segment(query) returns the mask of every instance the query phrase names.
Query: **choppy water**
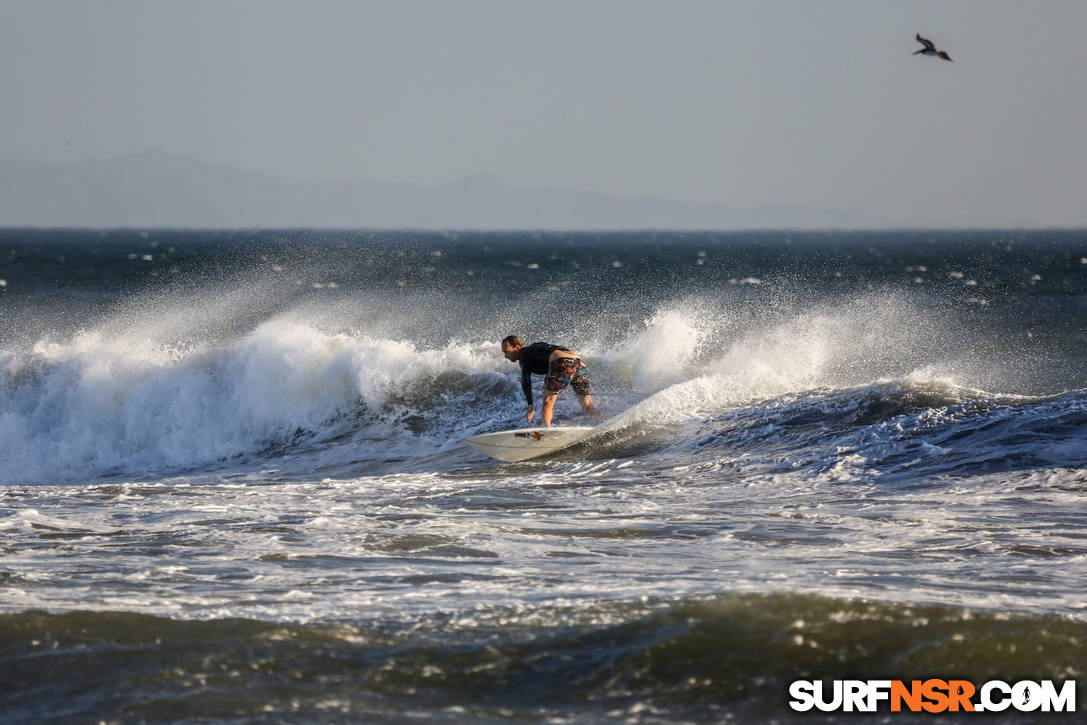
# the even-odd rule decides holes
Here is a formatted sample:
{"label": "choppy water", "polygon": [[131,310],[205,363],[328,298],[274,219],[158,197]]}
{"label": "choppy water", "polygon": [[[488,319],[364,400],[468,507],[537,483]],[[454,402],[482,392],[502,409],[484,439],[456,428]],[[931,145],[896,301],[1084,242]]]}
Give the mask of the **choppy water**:
{"label": "choppy water", "polygon": [[[786,688],[791,680],[848,677],[1087,680],[1087,469],[1087,233],[421,234],[1,231],[0,235],[0,713],[10,721],[749,722],[791,719]],[[496,341],[510,333],[567,343],[584,355],[607,423],[591,441],[537,462],[498,464],[462,445],[465,436],[522,424],[517,368],[501,358]],[[556,407],[558,423],[584,424],[569,391]]]}

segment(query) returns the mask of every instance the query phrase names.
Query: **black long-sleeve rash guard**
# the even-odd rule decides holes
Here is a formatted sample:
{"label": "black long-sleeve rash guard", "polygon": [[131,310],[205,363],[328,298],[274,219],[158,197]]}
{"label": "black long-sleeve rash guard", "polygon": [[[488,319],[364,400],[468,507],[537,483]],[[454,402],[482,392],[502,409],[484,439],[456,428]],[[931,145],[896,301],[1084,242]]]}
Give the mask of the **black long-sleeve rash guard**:
{"label": "black long-sleeve rash guard", "polygon": [[523,392],[528,406],[533,406],[533,398],[531,386],[531,373],[545,375],[549,372],[549,357],[555,350],[568,350],[569,348],[544,342],[536,342],[522,348],[522,352],[519,362],[521,370],[521,379]]}

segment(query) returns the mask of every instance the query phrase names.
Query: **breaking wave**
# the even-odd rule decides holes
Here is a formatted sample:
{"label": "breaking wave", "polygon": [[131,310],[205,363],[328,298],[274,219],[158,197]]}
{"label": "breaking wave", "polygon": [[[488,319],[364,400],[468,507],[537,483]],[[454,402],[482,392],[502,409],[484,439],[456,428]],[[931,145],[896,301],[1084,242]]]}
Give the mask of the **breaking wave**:
{"label": "breaking wave", "polygon": [[[505,331],[444,330],[444,346],[367,332],[360,327],[333,329],[300,310],[256,322],[247,333],[232,336],[192,334],[182,342],[146,332],[156,326],[154,317],[128,332],[113,322],[56,341],[46,336],[30,346],[0,350],[0,480],[9,483],[41,483],[192,469],[234,461],[267,462],[283,455],[343,446],[343,457],[325,455],[326,460],[374,461],[442,457],[459,463],[459,441],[474,433],[517,426],[521,408],[517,370],[499,355],[495,342]],[[662,306],[647,317],[610,330],[588,325],[570,332],[589,366],[599,402],[612,417],[609,429],[651,429],[694,421],[700,427],[693,440],[728,437],[731,446],[753,438],[752,430],[796,430],[806,416],[833,430],[899,412],[914,416],[917,430],[937,415],[953,417],[1020,404],[1013,396],[994,396],[958,385],[957,378],[995,379],[991,368],[979,365],[975,351],[963,352],[954,323],[904,299],[878,301],[866,297],[814,308],[739,306],[692,298]],[[577,416],[571,395],[560,398],[559,421]],[[1069,415],[1082,415],[1082,398],[1072,396]],[[1066,458],[1083,454],[1070,443]],[[211,301],[217,315],[226,303]]]}

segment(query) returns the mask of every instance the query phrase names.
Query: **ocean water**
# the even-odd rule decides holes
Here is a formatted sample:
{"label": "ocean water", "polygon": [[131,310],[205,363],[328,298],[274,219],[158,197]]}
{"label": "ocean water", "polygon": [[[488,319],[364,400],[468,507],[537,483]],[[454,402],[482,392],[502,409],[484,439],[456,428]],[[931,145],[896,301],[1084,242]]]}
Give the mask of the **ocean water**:
{"label": "ocean water", "polygon": [[[544,722],[601,723],[858,721],[858,717],[791,712],[787,685],[797,679],[1078,680],[1082,716],[1087,658],[1087,232],[440,233],[3,230],[0,238],[0,722]],[[508,334],[566,344],[583,355],[605,423],[588,442],[537,461],[502,465],[463,445],[466,436],[524,425],[518,370],[499,355],[498,340]],[[569,390],[556,407],[556,424],[586,423]],[[1038,715],[1006,713],[962,721],[1035,722]],[[884,712],[872,720],[927,723],[931,717]]]}

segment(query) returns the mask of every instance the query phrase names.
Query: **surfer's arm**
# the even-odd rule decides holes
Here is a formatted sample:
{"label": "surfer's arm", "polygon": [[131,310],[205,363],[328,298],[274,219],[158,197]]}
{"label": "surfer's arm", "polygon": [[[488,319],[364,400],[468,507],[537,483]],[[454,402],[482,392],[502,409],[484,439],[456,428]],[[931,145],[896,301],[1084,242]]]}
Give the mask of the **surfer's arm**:
{"label": "surfer's arm", "polygon": [[531,385],[531,371],[527,365],[522,365],[521,372],[521,379],[523,392],[525,397],[527,406],[526,421],[530,423],[534,415],[533,395]]}
{"label": "surfer's arm", "polygon": [[525,403],[529,408],[533,408],[533,372],[529,370],[528,365],[521,364],[521,388],[525,394]]}

